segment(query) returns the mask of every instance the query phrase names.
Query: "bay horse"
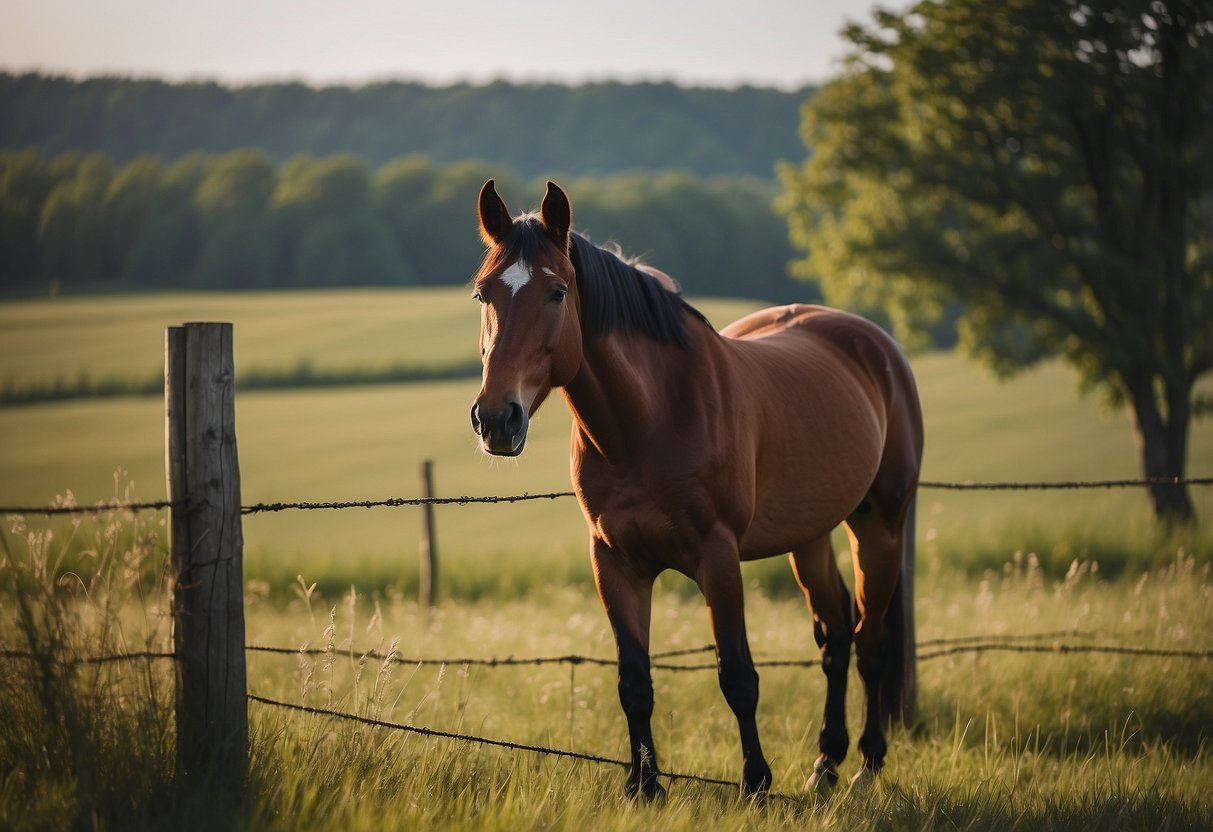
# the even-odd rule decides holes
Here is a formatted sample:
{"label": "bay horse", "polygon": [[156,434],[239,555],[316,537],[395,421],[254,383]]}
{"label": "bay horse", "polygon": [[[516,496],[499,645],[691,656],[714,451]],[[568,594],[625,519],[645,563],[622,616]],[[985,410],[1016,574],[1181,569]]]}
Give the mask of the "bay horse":
{"label": "bay horse", "polygon": [[[795,305],[758,310],[717,333],[663,272],[625,260],[573,231],[571,202],[559,186],[549,181],[539,213],[512,217],[490,178],[478,195],[479,228],[488,250],[474,281],[474,297],[481,303],[482,386],[470,413],[473,429],[488,454],[510,456],[523,452],[530,418],[554,388],[560,389],[573,415],[570,474],[588,526],[594,577],[618,647],[618,695],[627,720],[631,759],[626,791],[654,798],[664,794],[650,722],[654,704],[649,655],[652,587],[658,573],[671,568],[693,579],[705,597],[716,646],[719,685],[739,724],[745,794],[763,794],[772,782],[755,723],[759,685],[746,634],[740,561],[790,553],[791,566],[808,602],[827,686],[818,757],[805,788],[832,789],[849,744],[845,718],[845,691],[853,641],[865,695],[860,769],[851,783],[870,782],[888,752],[881,722],[898,707],[897,689],[881,682],[900,674],[885,637],[886,615],[898,587],[907,513],[916,492],[923,446],[921,409],[909,365],[890,335],[859,316],[818,306]],[[836,563],[829,532],[841,523],[849,529],[855,574],[854,610]],[[901,619],[893,614],[887,626],[895,631]]]}

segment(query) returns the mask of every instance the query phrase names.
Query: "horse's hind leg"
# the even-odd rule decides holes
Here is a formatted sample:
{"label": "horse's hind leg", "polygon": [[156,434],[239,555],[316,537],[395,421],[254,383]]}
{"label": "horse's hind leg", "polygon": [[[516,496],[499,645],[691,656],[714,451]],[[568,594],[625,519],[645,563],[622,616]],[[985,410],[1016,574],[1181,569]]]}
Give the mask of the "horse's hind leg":
{"label": "horse's hind leg", "polygon": [[821,651],[822,669],[827,681],[827,689],[819,741],[819,756],[805,785],[807,790],[828,791],[836,784],[838,777],[837,765],[845,759],[849,744],[845,715],[845,704],[852,638],[851,599],[838,571],[832,544],[828,535],[792,552],[790,558],[795,575],[805,595],[813,620],[814,637]]}
{"label": "horse's hind leg", "polygon": [[898,586],[902,561],[905,518],[910,499],[909,494],[894,502],[886,511],[873,493],[846,522],[851,539],[855,573],[855,599],[858,618],[854,636],[858,669],[865,688],[864,727],[858,744],[861,754],[861,769],[854,779],[855,783],[868,779],[882,768],[887,751],[880,697],[883,675],[901,670],[890,666],[885,624],[885,617]]}
{"label": "horse's hind leg", "polygon": [[613,630],[618,650],[618,695],[627,721],[632,766],[625,789],[630,796],[642,795],[650,799],[664,797],[665,791],[657,779],[659,771],[651,727],[651,719],[654,703],[649,654],[649,639],[653,574],[638,571],[602,540],[594,540],[592,558],[597,586]]}
{"label": "horse's hind leg", "polygon": [[756,724],[756,714],[759,690],[759,680],[748,645],[744,617],[743,586],[736,544],[723,539],[705,541],[699,570],[696,576],[697,582],[706,599],[717,648],[719,684],[726,700],[738,721],[743,757],[743,789],[746,794],[763,794],[769,789],[772,781],[771,771],[762,751]]}

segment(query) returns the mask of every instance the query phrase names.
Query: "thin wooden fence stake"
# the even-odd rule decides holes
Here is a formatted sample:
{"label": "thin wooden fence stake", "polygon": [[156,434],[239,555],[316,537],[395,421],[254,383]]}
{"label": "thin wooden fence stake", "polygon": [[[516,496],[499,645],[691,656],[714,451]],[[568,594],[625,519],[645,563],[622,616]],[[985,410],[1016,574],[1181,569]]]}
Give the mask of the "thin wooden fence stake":
{"label": "thin wooden fence stake", "polygon": [[[434,507],[432,503],[426,502],[421,505],[420,560],[420,573],[419,602],[422,607],[427,608],[433,607],[437,601],[438,555],[434,517]],[[429,459],[422,460],[420,471],[421,475],[422,496],[426,500],[432,500],[434,496],[433,481],[433,461]]]}
{"label": "thin wooden fence stake", "polygon": [[176,504],[171,513],[171,550],[174,575],[173,631],[176,660],[177,777],[217,785],[239,792],[243,788],[248,768],[248,729],[243,598],[241,496],[235,431],[232,326],[226,323],[189,323],[166,329],[165,403],[166,413],[166,472],[169,498]]}

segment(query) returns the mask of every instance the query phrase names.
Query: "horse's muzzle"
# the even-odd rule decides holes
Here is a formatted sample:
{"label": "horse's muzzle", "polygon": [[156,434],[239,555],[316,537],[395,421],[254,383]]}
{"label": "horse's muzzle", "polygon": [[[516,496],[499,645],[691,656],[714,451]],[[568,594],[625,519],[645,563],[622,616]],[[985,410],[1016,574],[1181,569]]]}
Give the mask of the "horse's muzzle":
{"label": "horse's muzzle", "polygon": [[511,401],[499,408],[487,408],[477,404],[472,405],[470,414],[472,429],[481,439],[483,449],[488,453],[501,456],[516,456],[522,452],[525,446],[528,424],[528,417],[525,409],[518,401]]}

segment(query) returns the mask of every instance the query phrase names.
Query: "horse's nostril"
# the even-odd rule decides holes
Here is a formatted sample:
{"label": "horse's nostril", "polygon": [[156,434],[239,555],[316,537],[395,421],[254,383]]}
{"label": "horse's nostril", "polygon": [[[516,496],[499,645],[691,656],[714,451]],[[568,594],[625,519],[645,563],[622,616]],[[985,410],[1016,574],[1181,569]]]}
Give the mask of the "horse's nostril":
{"label": "horse's nostril", "polygon": [[525,412],[520,403],[512,401],[509,405],[509,412],[506,423],[506,427],[508,435],[514,435],[521,431],[525,424]]}
{"label": "horse's nostril", "polygon": [[478,405],[473,404],[470,411],[470,417],[472,428],[475,434],[480,435],[482,430],[481,422],[479,416]]}

